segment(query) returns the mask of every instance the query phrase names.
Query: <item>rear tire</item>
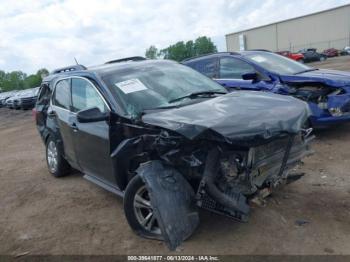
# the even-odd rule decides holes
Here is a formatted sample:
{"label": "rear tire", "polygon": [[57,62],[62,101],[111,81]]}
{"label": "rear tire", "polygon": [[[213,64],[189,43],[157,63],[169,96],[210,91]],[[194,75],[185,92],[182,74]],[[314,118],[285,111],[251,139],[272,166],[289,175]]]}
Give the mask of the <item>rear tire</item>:
{"label": "rear tire", "polygon": [[162,234],[154,215],[153,208],[151,205],[150,200],[147,189],[145,185],[140,176],[136,175],[131,180],[127,186],[124,197],[124,210],[126,218],[130,226],[134,232],[142,237],[159,240],[163,240]]}
{"label": "rear tire", "polygon": [[49,137],[46,144],[46,158],[47,164],[49,171],[53,176],[58,177],[62,177],[68,175],[70,170],[70,166],[68,162],[64,159],[63,154],[58,146],[56,141],[50,137]]}
{"label": "rear tire", "polygon": [[322,56],[320,58],[320,62],[322,62],[326,60],[326,58]]}

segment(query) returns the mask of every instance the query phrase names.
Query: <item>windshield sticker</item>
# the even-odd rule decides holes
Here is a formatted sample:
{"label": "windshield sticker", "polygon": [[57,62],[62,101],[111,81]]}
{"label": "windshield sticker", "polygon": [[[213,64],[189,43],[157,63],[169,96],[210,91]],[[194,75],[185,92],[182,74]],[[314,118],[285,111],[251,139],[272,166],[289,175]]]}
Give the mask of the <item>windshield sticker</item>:
{"label": "windshield sticker", "polygon": [[147,87],[138,79],[132,79],[128,80],[116,83],[115,84],[120,90],[126,94],[144,90],[147,90]]}

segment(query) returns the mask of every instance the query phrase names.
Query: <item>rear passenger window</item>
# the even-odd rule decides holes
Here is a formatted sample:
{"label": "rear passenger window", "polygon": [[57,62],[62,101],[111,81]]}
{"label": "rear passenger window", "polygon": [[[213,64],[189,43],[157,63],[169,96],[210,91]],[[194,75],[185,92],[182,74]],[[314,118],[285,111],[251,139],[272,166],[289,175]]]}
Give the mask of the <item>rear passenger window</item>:
{"label": "rear passenger window", "polygon": [[55,92],[53,98],[53,104],[56,106],[69,110],[70,104],[70,80],[67,79],[59,81],[56,85]]}
{"label": "rear passenger window", "polygon": [[77,112],[81,110],[92,108],[96,107],[100,109],[101,112],[106,112],[107,109],[105,104],[103,100],[94,86],[89,82],[84,79],[77,78],[73,78],[72,81],[72,108],[73,112]]}
{"label": "rear passenger window", "polygon": [[194,62],[191,64],[188,65],[193,68],[203,74],[210,78],[216,78],[217,76],[217,63],[218,59],[216,58],[211,58],[207,59],[204,59]]}
{"label": "rear passenger window", "polygon": [[255,72],[255,70],[252,66],[245,62],[238,59],[232,58],[230,57],[220,58],[220,78],[235,79],[242,79],[242,75],[246,73],[250,73]]}

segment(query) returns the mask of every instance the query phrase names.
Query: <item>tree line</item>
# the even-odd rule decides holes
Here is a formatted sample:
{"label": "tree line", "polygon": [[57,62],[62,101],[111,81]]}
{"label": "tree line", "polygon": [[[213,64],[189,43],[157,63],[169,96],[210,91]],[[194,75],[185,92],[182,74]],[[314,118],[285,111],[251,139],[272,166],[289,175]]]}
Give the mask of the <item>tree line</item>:
{"label": "tree line", "polygon": [[153,45],[148,48],[145,53],[145,56],[150,59],[156,59],[160,58],[169,59],[177,61],[181,61],[185,59],[201,55],[217,52],[217,48],[210,38],[205,36],[201,36],[194,40],[186,41],[188,42],[180,41],[167,47],[167,48],[159,50],[156,46]]}
{"label": "tree line", "polygon": [[0,70],[0,87],[1,91],[6,92],[4,91],[19,90],[37,87],[42,83],[42,78],[48,75],[49,71],[47,69],[43,68],[39,70],[38,70],[36,74],[27,75],[27,74],[21,71],[17,71],[7,72]]}

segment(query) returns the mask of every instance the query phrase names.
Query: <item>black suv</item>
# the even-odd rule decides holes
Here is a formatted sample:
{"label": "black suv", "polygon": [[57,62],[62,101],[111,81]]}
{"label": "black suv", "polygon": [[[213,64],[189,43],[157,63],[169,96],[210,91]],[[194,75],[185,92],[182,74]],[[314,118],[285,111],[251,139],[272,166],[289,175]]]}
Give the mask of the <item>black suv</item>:
{"label": "black suv", "polygon": [[46,157],[49,171],[56,177],[67,175],[72,168],[81,171],[86,179],[124,198],[125,215],[132,229],[141,236],[164,240],[172,250],[192,234],[199,222],[197,206],[245,222],[250,209],[249,204],[251,200],[260,199],[270,193],[273,188],[301,177],[288,171],[310,152],[308,145],[310,138],[308,130],[301,129],[309,114],[307,104],[295,98],[262,92],[240,91],[229,93],[218,84],[192,69],[178,63],[164,60],[150,60],[134,57],[126,59],[112,61],[100,66],[88,68],[79,65],[56,70],[43,81],[34,112],[38,129],[46,148]]}

